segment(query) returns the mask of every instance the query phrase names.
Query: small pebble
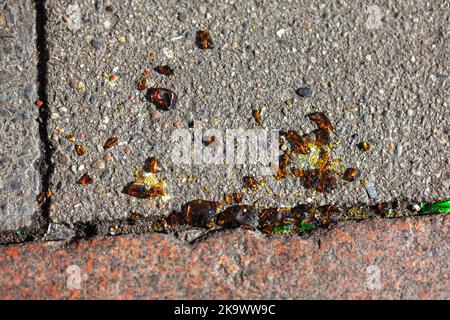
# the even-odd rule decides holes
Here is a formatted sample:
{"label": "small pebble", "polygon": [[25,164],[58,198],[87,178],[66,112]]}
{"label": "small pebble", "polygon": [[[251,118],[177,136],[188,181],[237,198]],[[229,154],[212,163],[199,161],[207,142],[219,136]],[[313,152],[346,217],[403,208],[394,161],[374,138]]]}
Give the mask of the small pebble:
{"label": "small pebble", "polygon": [[178,20],[182,22],[185,22],[187,19],[187,14],[184,12],[180,12],[178,15]]}
{"label": "small pebble", "polygon": [[100,11],[103,7],[103,0],[96,0],[95,5],[97,11]]}
{"label": "small pebble", "polygon": [[276,33],[277,37],[280,38],[286,33],[286,31],[283,27],[282,29],[279,29]]}
{"label": "small pebble", "polygon": [[377,193],[373,182],[367,182],[366,185],[366,190],[368,195],[371,200],[375,200],[377,197]]}
{"label": "small pebble", "polygon": [[311,88],[307,87],[301,87],[296,90],[296,93],[302,97],[308,98],[313,96],[313,90]]}
{"label": "small pebble", "polygon": [[167,58],[172,59],[174,58],[174,54],[172,50],[168,48],[164,48],[162,49],[163,53]]}
{"label": "small pebble", "polygon": [[402,146],[403,145],[398,144],[396,148],[396,153],[397,157],[400,157],[402,154],[402,149],[403,151]]}
{"label": "small pebble", "polygon": [[93,48],[97,50],[101,49],[103,45],[101,41],[100,43],[100,41],[96,39],[92,39],[90,43]]}
{"label": "small pebble", "polygon": [[0,28],[2,28],[6,26],[6,20],[4,15],[0,15]]}

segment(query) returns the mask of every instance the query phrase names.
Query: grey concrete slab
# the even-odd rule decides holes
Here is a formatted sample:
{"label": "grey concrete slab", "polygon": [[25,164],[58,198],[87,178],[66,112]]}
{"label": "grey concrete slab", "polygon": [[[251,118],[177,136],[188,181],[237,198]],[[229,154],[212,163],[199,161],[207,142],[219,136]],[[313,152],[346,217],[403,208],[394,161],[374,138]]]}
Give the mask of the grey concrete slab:
{"label": "grey concrete slab", "polygon": [[[73,223],[123,218],[136,211],[144,215],[166,215],[170,209],[196,198],[222,200],[225,193],[241,190],[245,169],[216,165],[180,166],[173,163],[171,134],[178,128],[187,128],[192,121],[197,128],[258,128],[251,111],[262,107],[264,122],[262,128],[291,129],[306,133],[314,127],[304,117],[311,111],[324,111],[337,129],[333,140],[338,142],[334,156],[342,160],[343,165],[360,167],[364,181],[373,183],[380,201],[389,201],[397,197],[420,201],[432,201],[449,196],[450,171],[449,118],[449,21],[450,5],[448,1],[376,1],[372,7],[361,1],[160,1],[72,1],[48,0],[47,5],[49,23],[47,27],[50,53],[49,76],[50,133],[55,146],[54,194],[51,211],[52,223]],[[290,205],[310,199],[316,203],[353,203],[370,201],[361,182],[344,184],[329,194],[315,193],[305,189],[294,177],[278,182],[270,176],[262,191],[245,193],[244,202],[262,205]],[[168,202],[136,199],[122,193],[123,187],[133,180],[134,174],[149,156],[158,156],[163,170],[157,175],[166,178],[173,197]],[[156,85],[174,90],[179,96],[177,108],[169,111],[157,111],[136,88],[136,82],[145,69],[168,63],[176,72],[169,77],[150,72],[149,81]],[[194,43],[196,31],[209,28],[215,44],[213,50],[200,50]],[[78,143],[88,148],[87,154],[79,157],[74,150],[74,144],[65,137],[72,134]],[[313,88],[313,97],[303,99],[294,92],[300,85]],[[87,171],[95,177],[92,186],[75,183]],[[110,149],[103,150],[104,141],[114,136],[119,138],[119,144]],[[356,146],[361,140],[371,143],[369,152],[363,153]],[[294,98],[294,103],[288,107],[283,101]],[[148,58],[151,52],[156,54],[154,60]],[[112,73],[117,77],[112,81],[109,77]]]}
{"label": "grey concrete slab", "polygon": [[0,174],[0,230],[17,230],[32,225],[34,216],[39,214],[36,198],[40,188],[39,163],[40,155],[38,122],[37,124],[38,110],[34,103],[37,99],[36,94],[36,42],[34,1],[24,0],[18,1],[9,0],[0,2]]}

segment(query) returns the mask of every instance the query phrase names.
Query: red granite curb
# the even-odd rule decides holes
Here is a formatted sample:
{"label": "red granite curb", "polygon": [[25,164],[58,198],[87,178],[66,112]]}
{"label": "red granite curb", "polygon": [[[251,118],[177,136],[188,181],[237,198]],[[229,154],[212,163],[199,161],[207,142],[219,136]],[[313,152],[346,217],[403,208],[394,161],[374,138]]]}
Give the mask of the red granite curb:
{"label": "red granite curb", "polygon": [[448,214],[439,216],[390,220],[380,219],[360,223],[354,222],[343,223],[331,230],[317,233],[306,239],[295,237],[267,237],[257,232],[237,230],[216,233],[194,246],[168,235],[159,234],[133,235],[94,239],[69,245],[61,242],[33,243],[0,247],[0,298],[5,299],[245,299],[308,299],[312,298],[335,299],[449,299],[449,280],[448,241],[449,229]]}

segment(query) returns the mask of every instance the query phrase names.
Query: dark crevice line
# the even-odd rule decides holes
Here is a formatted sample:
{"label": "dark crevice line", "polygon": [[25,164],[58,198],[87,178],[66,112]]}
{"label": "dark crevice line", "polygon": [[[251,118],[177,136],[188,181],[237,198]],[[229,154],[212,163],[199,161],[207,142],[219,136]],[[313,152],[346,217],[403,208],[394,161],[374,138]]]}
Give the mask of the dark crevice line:
{"label": "dark crevice line", "polygon": [[[49,53],[47,45],[47,35],[46,31],[47,17],[45,6],[47,0],[35,0],[35,14],[36,20],[35,24],[36,32],[37,68],[37,92],[38,100],[44,104],[39,108],[38,127],[41,149],[41,158],[38,165],[41,179],[41,194],[45,195],[51,186],[51,179],[54,169],[52,162],[52,155],[53,149],[48,134],[48,125],[49,113],[47,89],[48,81],[48,67]],[[0,232],[0,244],[6,244],[26,242],[41,239],[45,234],[49,225],[49,214],[51,202],[51,198],[46,198],[41,205],[35,221],[36,226],[29,227],[18,230],[11,230]]]}
{"label": "dark crevice line", "polygon": [[[36,44],[38,56],[37,71],[38,93],[39,100],[43,102],[43,106],[39,110],[39,134],[41,142],[42,154],[40,167],[41,179],[41,193],[45,195],[51,186],[51,179],[54,169],[52,162],[52,158],[53,148],[49,138],[48,131],[49,108],[47,91],[48,81],[48,67],[49,53],[47,45],[47,35],[46,31],[47,17],[45,6],[46,0],[35,0],[36,18]],[[41,213],[40,220],[41,232],[45,233],[49,224],[49,214],[51,202],[51,197],[45,199],[41,206]]]}

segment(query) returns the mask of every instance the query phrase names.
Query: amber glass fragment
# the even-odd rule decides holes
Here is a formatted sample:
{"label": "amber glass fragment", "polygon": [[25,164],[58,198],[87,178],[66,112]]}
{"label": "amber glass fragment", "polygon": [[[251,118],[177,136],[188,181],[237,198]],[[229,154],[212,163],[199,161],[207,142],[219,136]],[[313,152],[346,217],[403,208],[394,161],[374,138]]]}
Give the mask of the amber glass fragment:
{"label": "amber glass fragment", "polygon": [[203,227],[210,228],[216,225],[216,221],[219,207],[220,203],[213,201],[202,200],[198,199],[189,202],[182,207],[182,211],[185,218],[186,223],[192,226]]}
{"label": "amber glass fragment", "polygon": [[151,197],[152,196],[151,192],[152,191],[147,189],[145,185],[138,183],[132,183],[128,185],[127,185],[123,191],[123,193],[127,194],[134,197],[141,199],[147,199]]}
{"label": "amber glass fragment", "polygon": [[247,176],[243,178],[244,182],[246,186],[253,190],[256,190],[258,186],[257,187],[257,182],[255,178],[251,176]]}
{"label": "amber glass fragment", "polygon": [[118,138],[116,137],[110,137],[112,138],[108,138],[103,147],[105,148],[103,149],[108,149],[110,148],[116,144],[117,144],[118,140]]}
{"label": "amber glass fragment", "polygon": [[316,112],[306,115],[311,121],[315,122],[319,129],[326,129],[332,131],[334,131],[333,127],[330,121],[326,115],[324,113],[320,112]]}
{"label": "amber glass fragment", "polygon": [[77,144],[76,146],[75,144],[75,150],[78,155],[81,156],[87,153],[87,148],[81,145]]}
{"label": "amber glass fragment", "polygon": [[155,71],[161,74],[168,76],[173,75],[174,71],[170,66],[166,65],[162,65],[164,66],[159,66],[155,67]]}
{"label": "amber glass fragment", "polygon": [[146,160],[146,161],[143,168],[145,172],[156,173],[159,171],[158,168],[158,159],[155,157],[151,157]]}
{"label": "amber glass fragment", "polygon": [[174,108],[177,102],[178,98],[176,94],[172,91],[168,89],[162,88],[150,88],[147,93],[147,99],[153,103],[154,103],[157,108],[161,110],[165,110],[166,111]]}
{"label": "amber glass fragment", "polygon": [[258,110],[254,110],[253,109],[252,114],[254,118],[257,123],[257,124],[262,125],[263,123],[262,117],[261,114],[261,109],[256,109]]}
{"label": "amber glass fragment", "polygon": [[197,31],[196,36],[196,42],[197,46],[201,49],[212,49],[214,48],[214,44],[212,39],[208,30],[200,30],[202,31]]}
{"label": "amber glass fragment", "polygon": [[87,173],[86,173],[78,180],[78,184],[86,185],[87,184],[93,184],[93,180],[94,181],[92,177]]}
{"label": "amber glass fragment", "polygon": [[284,135],[291,146],[293,152],[296,153],[304,154],[308,154],[309,150],[308,144],[310,140],[310,136],[309,134],[307,135],[301,136],[296,132],[292,130],[285,132],[280,133]]}
{"label": "amber glass fragment", "polygon": [[370,147],[369,143],[365,142],[362,142],[358,144],[358,148],[362,151],[367,151],[371,148]]}
{"label": "amber glass fragment", "polygon": [[147,77],[144,75],[142,75],[139,79],[137,83],[137,86],[138,90],[146,90],[147,88]]}
{"label": "amber glass fragment", "polygon": [[349,182],[355,181],[355,180],[359,178],[360,174],[360,173],[359,169],[355,168],[347,168],[344,173],[343,178],[345,180]]}

